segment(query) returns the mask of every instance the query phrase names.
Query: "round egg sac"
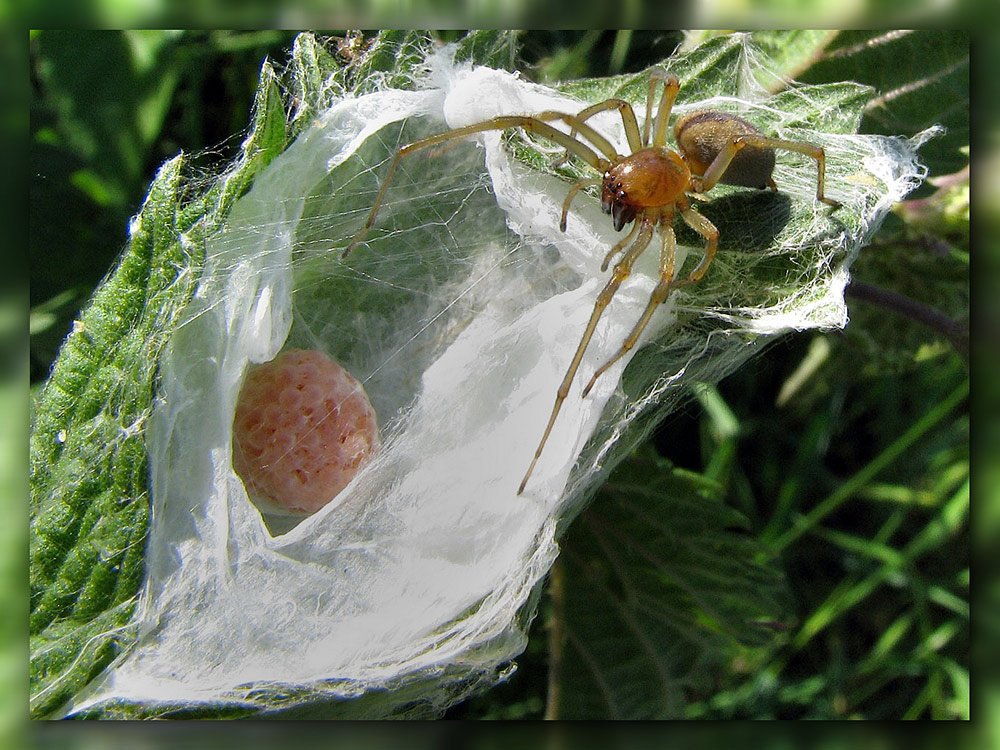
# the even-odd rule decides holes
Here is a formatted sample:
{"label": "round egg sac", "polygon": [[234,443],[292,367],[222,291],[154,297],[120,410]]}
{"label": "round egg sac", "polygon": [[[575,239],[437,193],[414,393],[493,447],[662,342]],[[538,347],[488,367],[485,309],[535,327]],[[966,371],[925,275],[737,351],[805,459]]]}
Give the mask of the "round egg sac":
{"label": "round egg sac", "polygon": [[249,495],[263,512],[283,515],[310,515],[326,505],[348,484],[378,449],[379,443],[376,415],[360,383],[339,365],[319,350],[290,349],[267,363],[251,366],[247,372],[236,406],[233,436],[233,467],[245,484]]}

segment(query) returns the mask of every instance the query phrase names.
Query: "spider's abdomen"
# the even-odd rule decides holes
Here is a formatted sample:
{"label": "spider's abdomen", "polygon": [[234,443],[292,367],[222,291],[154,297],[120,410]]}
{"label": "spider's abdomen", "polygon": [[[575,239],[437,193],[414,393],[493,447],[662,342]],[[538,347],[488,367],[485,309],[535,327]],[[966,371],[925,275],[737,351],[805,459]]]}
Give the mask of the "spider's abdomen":
{"label": "spider's abdomen", "polygon": [[[720,151],[738,135],[762,135],[760,131],[751,124],[733,115],[721,112],[707,110],[694,112],[678,119],[674,128],[675,140],[693,172],[698,175],[704,174]],[[775,163],[775,154],[773,149],[748,144],[737,153],[719,181],[724,184],[744,187],[763,188],[769,186]]]}
{"label": "spider's abdomen", "polygon": [[670,205],[686,191],[690,181],[690,170],[678,154],[665,148],[648,147],[622,158],[611,166],[604,175],[602,194],[602,209],[613,216],[615,229],[619,230],[635,218],[640,209]]}

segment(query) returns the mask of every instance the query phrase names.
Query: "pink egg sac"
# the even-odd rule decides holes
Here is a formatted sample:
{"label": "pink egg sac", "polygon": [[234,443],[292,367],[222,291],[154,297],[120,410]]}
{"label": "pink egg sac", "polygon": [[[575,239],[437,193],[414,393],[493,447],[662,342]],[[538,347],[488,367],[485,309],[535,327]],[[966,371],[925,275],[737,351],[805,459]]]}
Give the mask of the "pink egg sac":
{"label": "pink egg sac", "polygon": [[378,449],[379,441],[376,415],[360,383],[339,365],[320,351],[292,349],[282,353],[272,361],[249,367],[237,402],[233,435],[233,467],[243,481],[250,497],[263,512],[285,515],[310,515],[326,505],[350,482]]}

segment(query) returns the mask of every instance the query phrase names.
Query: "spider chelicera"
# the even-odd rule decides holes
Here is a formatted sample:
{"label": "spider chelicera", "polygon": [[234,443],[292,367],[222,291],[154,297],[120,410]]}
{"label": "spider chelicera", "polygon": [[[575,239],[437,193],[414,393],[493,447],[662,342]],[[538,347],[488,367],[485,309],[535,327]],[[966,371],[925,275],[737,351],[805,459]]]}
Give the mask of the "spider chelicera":
{"label": "spider chelicera", "polygon": [[[518,128],[552,140],[593,168],[602,177],[577,181],[570,188],[563,207],[559,229],[565,231],[569,206],[581,188],[600,186],[602,211],[611,215],[616,232],[634,221],[632,229],[605,256],[600,270],[606,271],[613,258],[622,253],[597,300],[580,342],[557,393],[554,407],[537,449],[517,492],[522,494],[545,445],[600,318],[637,259],[647,247],[657,226],[662,237],[659,279],[642,314],[616,354],[595,371],[582,393],[586,396],[600,376],[633,348],[659,304],[665,301],[671,290],[701,280],[716,254],[719,232],[709,220],[692,209],[687,193],[698,194],[709,191],[718,183],[755,188],[778,190],[771,176],[775,165],[775,149],[793,150],[816,160],[818,169],[816,199],[835,208],[841,204],[824,195],[825,155],[822,148],[808,143],[766,137],[756,127],[733,115],[713,110],[700,110],[679,118],[673,129],[678,152],[666,147],[668,120],[680,86],[677,77],[659,68],[650,73],[644,124],[641,132],[632,106],[624,99],[612,98],[586,108],[574,115],[549,110],[529,116],[518,115],[500,116],[413,142],[396,151],[365,225],[343,252],[345,258],[370,231],[400,159],[414,152],[477,133]],[[675,236],[672,226],[676,214],[706,240],[702,260],[684,279],[675,280]],[[631,154],[619,155],[610,142],[585,122],[600,112],[619,110]],[[560,120],[571,128],[568,134],[547,123]],[[654,119],[653,112],[658,82],[663,88]]]}

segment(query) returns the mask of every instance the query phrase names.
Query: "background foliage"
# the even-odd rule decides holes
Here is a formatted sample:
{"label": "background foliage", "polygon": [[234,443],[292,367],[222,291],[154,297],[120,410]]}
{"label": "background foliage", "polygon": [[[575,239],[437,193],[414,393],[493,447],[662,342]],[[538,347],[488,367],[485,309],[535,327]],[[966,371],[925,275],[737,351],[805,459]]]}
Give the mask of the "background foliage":
{"label": "background foliage", "polygon": [[[969,41],[966,33],[928,30],[909,33],[843,32],[756,33],[755,38],[784,74],[812,83],[856,79],[879,92],[866,114],[862,132],[910,135],[938,122],[949,130],[920,151],[936,184],[928,184],[895,214],[855,266],[865,299],[852,302],[848,331],[790,337],[660,426],[656,438],[619,471],[569,531],[528,648],[509,683],[450,712],[452,718],[706,717],[779,718],[967,718],[969,714],[969,419],[967,405],[968,235]],[[236,156],[265,56],[283,63],[293,36],[283,32],[46,32],[31,37],[31,382],[40,384],[81,306],[114,262],[155,169],[182,149],[207,167]],[[757,642],[734,639],[701,608],[698,623],[676,621],[687,610],[682,589],[705,590],[697,560],[699,533],[710,546],[718,523],[740,529],[757,552],[766,583],[784,613]],[[533,32],[520,35],[519,70],[540,83],[641,70],[698,39],[662,32]],[[690,564],[683,570],[666,564],[675,542],[689,544]],[[365,40],[343,39],[329,48],[346,61]],[[715,509],[700,526],[696,510]],[[714,631],[717,636],[692,644],[691,638]],[[457,42],[463,35],[451,31],[438,37]]]}

